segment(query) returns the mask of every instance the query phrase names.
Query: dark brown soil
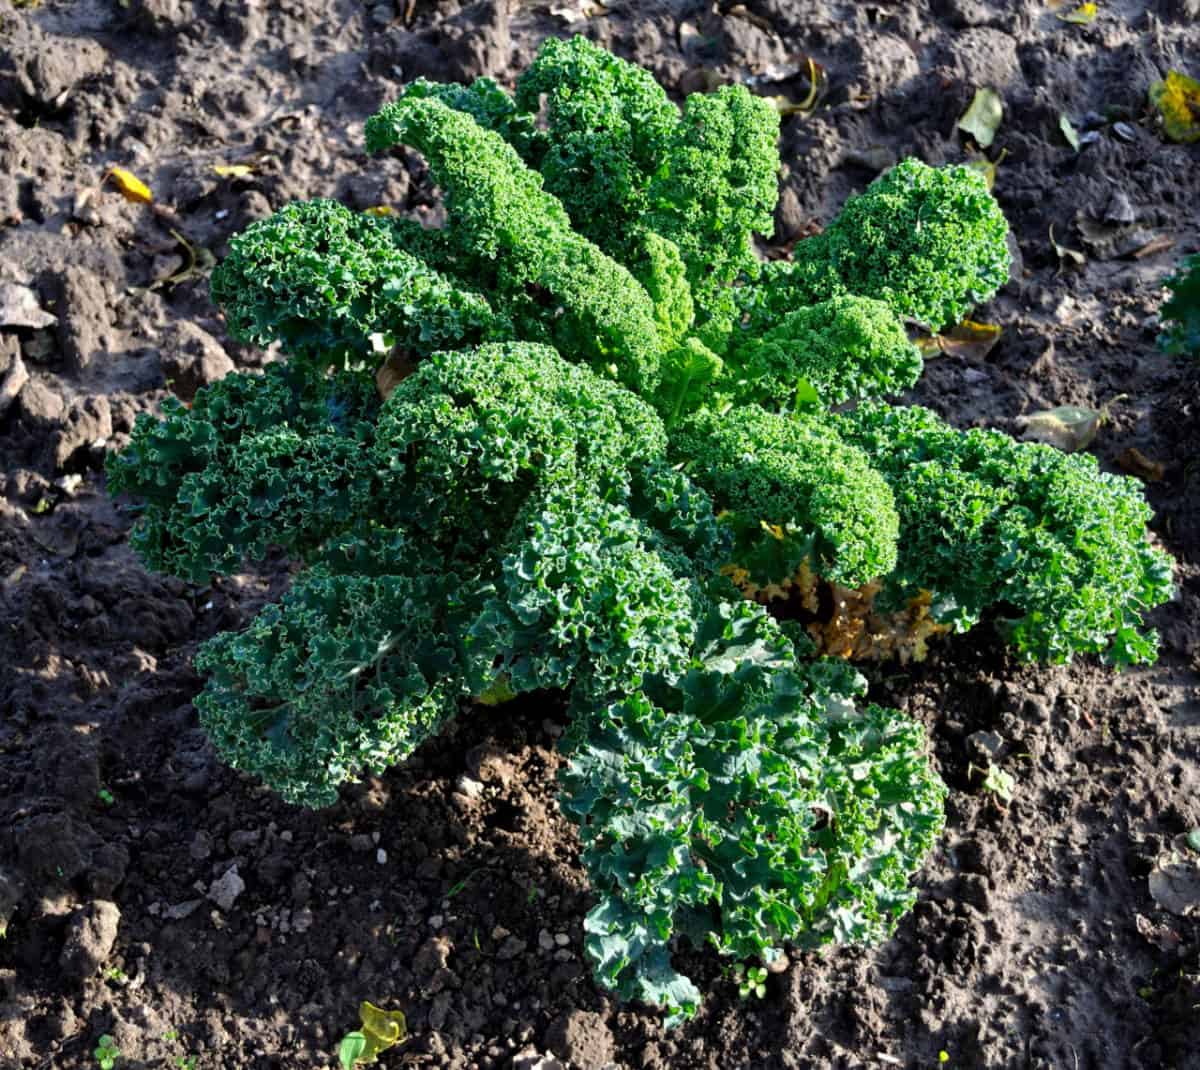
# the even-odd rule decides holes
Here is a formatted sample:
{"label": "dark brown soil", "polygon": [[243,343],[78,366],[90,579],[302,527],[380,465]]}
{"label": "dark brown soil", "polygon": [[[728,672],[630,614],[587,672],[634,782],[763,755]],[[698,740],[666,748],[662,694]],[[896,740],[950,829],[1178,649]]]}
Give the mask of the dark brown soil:
{"label": "dark brown soil", "polygon": [[[412,1038],[380,1059],[381,1066],[580,1068],[910,1067],[1003,1068],[1200,1067],[1200,924],[1157,905],[1147,878],[1170,839],[1200,824],[1200,369],[1155,351],[1161,276],[1200,244],[1200,148],[1164,144],[1144,106],[1148,84],[1172,66],[1200,77],[1198,0],[1102,4],[1094,25],[1067,25],[1038,0],[650,2],[554,3],[316,0],[0,0],[0,284],[28,286],[55,323],[0,328],[0,920],[0,1068],[89,1067],[98,1036],[112,1034],[128,1067],[330,1068],[364,998],[406,1011]],[[811,54],[829,71],[827,106],[783,122],[784,185],[775,244],[808,232],[889,161],[912,152],[935,164],[965,156],[955,122],[980,84],[1000,88],[1006,101],[996,193],[1012,223],[1022,262],[1005,293],[977,315],[1006,329],[988,358],[940,357],[913,396],[960,423],[1016,429],[1019,415],[1054,404],[1099,405],[1120,396],[1093,449],[1111,470],[1131,446],[1164,469],[1147,487],[1159,538],[1178,557],[1178,599],[1156,612],[1163,654],[1157,667],[1117,674],[1091,660],[1049,670],[1012,663],[986,628],[941,648],[921,667],[875,669],[875,693],[926,723],[950,796],[946,836],[920,878],[921,902],[884,947],[797,956],[760,1001],[742,1002],[710,957],[688,953],[709,994],[698,1020],[667,1034],[645,1009],[618,1006],[591,982],[580,944],[588,894],[571,828],[555,811],[555,740],[563,721],[553,696],[465,721],[403,768],[354,788],[329,812],[294,810],[218,763],[196,723],[191,655],[204,637],[241,625],[288,581],[287,562],[203,589],[147,573],[125,545],[131,512],[105,497],[102,456],[123,444],[137,411],[263,357],[228,342],[201,273],[171,282],[197,249],[221,256],[232,233],[294,198],[321,195],[412,211],[434,202],[418,158],[366,159],[362,121],[411,77],[512,79],[545,36],[579,29],[649,67],[673,92],[755,75],[772,95],[804,96],[800,65]],[[983,790],[975,770],[989,741],[1017,782],[1010,806]],[[113,163],[130,169],[154,189],[156,208],[127,202],[99,179]],[[1058,132],[1061,112],[1093,138],[1076,154]],[[1082,266],[1056,257],[1048,230],[1087,256]],[[212,167],[236,162],[253,172],[222,178]]]}

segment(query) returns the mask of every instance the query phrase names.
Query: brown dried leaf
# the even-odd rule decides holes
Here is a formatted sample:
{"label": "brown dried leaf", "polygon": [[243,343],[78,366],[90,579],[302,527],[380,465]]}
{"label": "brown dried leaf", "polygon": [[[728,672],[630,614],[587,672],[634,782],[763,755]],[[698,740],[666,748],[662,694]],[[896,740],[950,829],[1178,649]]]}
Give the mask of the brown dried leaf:
{"label": "brown dried leaf", "polygon": [[926,359],[943,355],[958,355],[970,360],[982,361],[989,355],[1003,334],[1003,328],[997,325],[966,320],[939,335],[920,337],[915,340],[916,345]]}
{"label": "brown dried leaf", "polygon": [[1128,447],[1117,458],[1117,464],[1125,471],[1147,482],[1160,482],[1164,480],[1166,467],[1163,462],[1156,461],[1148,457],[1135,447]]}

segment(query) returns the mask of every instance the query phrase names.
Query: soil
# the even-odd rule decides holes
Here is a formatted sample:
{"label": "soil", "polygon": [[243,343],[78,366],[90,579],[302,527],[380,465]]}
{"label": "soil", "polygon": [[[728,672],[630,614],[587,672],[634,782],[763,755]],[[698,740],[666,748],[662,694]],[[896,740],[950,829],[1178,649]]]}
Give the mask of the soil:
{"label": "soil", "polygon": [[[1200,919],[1163,910],[1150,891],[1153,865],[1174,838],[1200,825],[1200,363],[1168,359],[1154,348],[1162,280],[1181,254],[1200,250],[1200,147],[1166,144],[1145,107],[1148,84],[1172,67],[1200,77],[1200,3],[1102,3],[1091,25],[1065,23],[1039,0],[838,3],[834,0],[481,2],[314,0],[0,0],[0,308],[26,302],[0,329],[0,918],[0,1068],[90,1067],[99,1036],[112,1035],[126,1067],[329,1068],[364,999],[405,1011],[410,1039],[379,1057],[380,1066],[640,1068],[862,1067],[1200,1068]],[[582,954],[582,919],[590,901],[572,830],[554,804],[562,712],[553,695],[465,719],[404,767],[346,790],[338,806],[316,813],[291,808],[215,759],[190,704],[201,683],[189,663],[199,641],[246,621],[289,581],[286,560],[201,588],[147,572],[126,545],[132,510],[105,495],[103,455],[123,446],[136,413],[265,357],[230,341],[208,297],[204,268],[246,224],[301,196],[422,212],[437,201],[414,154],[365,157],[362,122],[409,78],[512,80],[546,35],[581,31],[650,68],[673,93],[751,77],[769,94],[804,99],[808,56],[828,71],[829,95],[817,112],[784,119],[776,250],[818,227],[887,163],[910,153],[939,164],[968,154],[955,125],[979,85],[1003,92],[995,193],[1012,223],[1019,260],[1008,288],[975,316],[1005,328],[990,355],[954,352],[933,360],[913,397],[957,423],[1020,430],[1020,416],[1057,404],[1112,407],[1093,449],[1107,470],[1141,466],[1158,539],[1177,557],[1178,597],[1152,615],[1163,641],[1157,666],[1118,673],[1090,659],[1051,669],[1015,664],[987,627],[937,647],[924,665],[871,668],[874,695],[923,721],[950,792],[947,833],[919,879],[920,903],[883,947],[795,955],[761,1000],[742,1001],[710,955],[681,951],[709,996],[696,1020],[668,1033],[646,1008],[618,1005],[592,982]],[[154,190],[154,206],[128,202],[102,176],[112,164],[128,168]],[[983,789],[977,767],[992,758],[1016,777],[1011,803]],[[1086,142],[1075,152],[1059,130],[1063,112]]]}

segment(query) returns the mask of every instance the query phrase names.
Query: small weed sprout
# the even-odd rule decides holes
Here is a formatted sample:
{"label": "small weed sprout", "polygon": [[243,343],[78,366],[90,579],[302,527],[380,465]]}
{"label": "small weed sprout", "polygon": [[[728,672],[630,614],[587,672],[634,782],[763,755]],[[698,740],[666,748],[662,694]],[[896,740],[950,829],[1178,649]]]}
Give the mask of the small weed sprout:
{"label": "small weed sprout", "polygon": [[93,1053],[100,1070],[113,1070],[121,1054],[112,1036],[106,1034],[99,1037],[98,1043]]}
{"label": "small weed sprout", "polygon": [[744,1000],[753,995],[758,999],[764,999],[766,991],[767,970],[763,967],[752,966],[747,967],[743,964],[738,964],[733,970],[733,979],[738,985],[739,997]]}
{"label": "small weed sprout", "polygon": [[1011,802],[1014,796],[1016,783],[1015,778],[1001,767],[990,764],[985,768],[969,763],[968,768],[968,776],[974,776],[975,772],[983,775],[981,786],[984,791],[993,794],[1007,803]]}

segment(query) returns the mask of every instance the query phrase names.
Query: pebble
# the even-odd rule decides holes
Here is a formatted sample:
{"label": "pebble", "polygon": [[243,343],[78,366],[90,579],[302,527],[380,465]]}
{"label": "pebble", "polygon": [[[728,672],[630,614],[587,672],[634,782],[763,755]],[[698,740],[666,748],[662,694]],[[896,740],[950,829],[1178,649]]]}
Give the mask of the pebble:
{"label": "pebble", "polygon": [[440,928],[444,924],[444,919],[443,915],[438,914],[432,916],[428,919],[428,923],[431,928],[436,929]]}
{"label": "pebble", "polygon": [[526,942],[515,936],[509,936],[503,942],[497,952],[497,958],[504,960],[509,960],[524,952],[528,946]]}
{"label": "pebble", "polygon": [[233,865],[219,878],[213,881],[208,890],[207,895],[222,911],[229,911],[245,889],[245,883],[238,873],[237,865]]}
{"label": "pebble", "polygon": [[538,938],[538,942],[541,949],[547,951],[554,949],[555,945],[554,937],[544,928],[539,931]]}
{"label": "pebble", "polygon": [[378,864],[383,865],[387,863],[388,857],[387,851],[382,848],[378,848],[376,852],[376,860]]}
{"label": "pebble", "polygon": [[473,799],[481,797],[483,792],[483,784],[479,781],[472,779],[464,774],[457,782],[456,787],[457,791],[466,796]]}

